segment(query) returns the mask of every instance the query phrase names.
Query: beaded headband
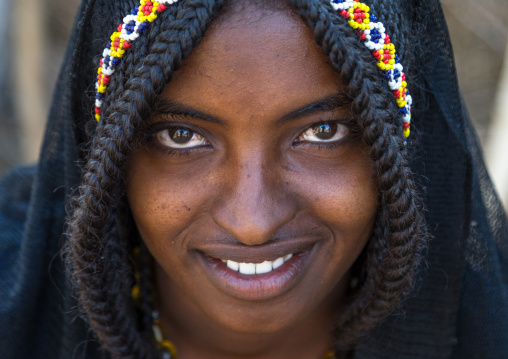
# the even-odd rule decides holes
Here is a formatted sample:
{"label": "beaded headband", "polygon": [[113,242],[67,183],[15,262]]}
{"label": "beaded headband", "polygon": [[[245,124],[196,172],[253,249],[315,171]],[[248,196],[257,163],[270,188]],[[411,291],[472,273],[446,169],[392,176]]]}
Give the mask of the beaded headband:
{"label": "beaded headband", "polygon": [[[378,60],[377,64],[394,95],[398,106],[403,118],[403,128],[404,144],[410,133],[411,108],[412,99],[408,91],[403,68],[396,53],[395,47],[386,33],[384,25],[373,15],[369,13],[370,9],[367,5],[357,0],[331,0],[330,3],[339,15],[347,19],[350,26],[356,30],[364,45],[371,51],[373,56]],[[132,10],[130,14],[124,17],[123,22],[118,26],[117,31],[112,34],[110,46],[104,49],[98,70],[96,88],[95,117],[98,122],[101,118],[101,107],[110,78],[119,64],[125,52],[132,44],[168,6],[178,2],[178,0],[160,0],[159,2],[147,0],[140,0],[140,5]]]}

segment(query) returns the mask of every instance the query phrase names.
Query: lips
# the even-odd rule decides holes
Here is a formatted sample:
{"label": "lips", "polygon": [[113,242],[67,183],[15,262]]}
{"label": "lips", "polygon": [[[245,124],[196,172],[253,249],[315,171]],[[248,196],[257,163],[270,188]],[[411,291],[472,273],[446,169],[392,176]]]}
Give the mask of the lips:
{"label": "lips", "polygon": [[296,242],[294,243],[271,244],[260,246],[213,246],[204,251],[198,251],[198,255],[207,275],[216,288],[230,296],[240,299],[253,300],[264,300],[283,295],[297,284],[301,279],[306,271],[317,246],[313,243]]}

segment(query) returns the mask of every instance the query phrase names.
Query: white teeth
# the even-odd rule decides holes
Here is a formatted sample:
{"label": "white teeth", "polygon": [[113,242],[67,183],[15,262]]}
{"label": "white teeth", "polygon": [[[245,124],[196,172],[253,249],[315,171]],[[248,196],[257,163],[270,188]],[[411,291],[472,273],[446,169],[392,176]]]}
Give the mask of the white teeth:
{"label": "white teeth", "polygon": [[256,265],[256,274],[261,274],[270,272],[272,269],[272,262],[268,261],[264,261],[264,262],[257,264]]}
{"label": "white teeth", "polygon": [[284,258],[281,257],[281,258],[276,259],[272,264],[273,269],[275,269],[281,266],[284,262]]}
{"label": "white teeth", "polygon": [[228,260],[226,264],[227,264],[228,268],[229,268],[235,271],[238,271],[239,267],[239,263],[232,261]]}
{"label": "white teeth", "polygon": [[256,264],[252,263],[239,263],[239,269],[238,271],[242,274],[251,275],[256,273]]}
{"label": "white teeth", "polygon": [[273,261],[265,261],[261,263],[240,263],[230,260],[222,260],[223,263],[226,264],[229,269],[240,272],[242,274],[246,275],[261,274],[268,273],[275,269],[279,267],[291,258],[292,258],[293,254],[289,254],[283,257],[280,257]]}

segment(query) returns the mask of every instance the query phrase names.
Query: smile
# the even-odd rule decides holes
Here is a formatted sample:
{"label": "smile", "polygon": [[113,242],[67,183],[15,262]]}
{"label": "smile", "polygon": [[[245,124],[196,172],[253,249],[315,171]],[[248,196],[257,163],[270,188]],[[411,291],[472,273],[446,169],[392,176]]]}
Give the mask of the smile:
{"label": "smile", "polygon": [[223,263],[227,265],[228,268],[241,274],[246,275],[263,274],[268,273],[278,268],[290,259],[292,258],[293,254],[289,254],[285,256],[280,257],[273,261],[265,261],[261,263],[247,263],[243,262],[241,263],[230,260],[222,260]]}
{"label": "smile", "polygon": [[301,281],[307,271],[317,246],[309,242],[299,245],[293,245],[291,249],[286,246],[276,249],[277,245],[266,247],[266,251],[259,251],[254,248],[236,247],[232,250],[216,249],[209,248],[205,253],[197,252],[206,275],[217,288],[230,296],[245,300],[265,300],[283,295]]}

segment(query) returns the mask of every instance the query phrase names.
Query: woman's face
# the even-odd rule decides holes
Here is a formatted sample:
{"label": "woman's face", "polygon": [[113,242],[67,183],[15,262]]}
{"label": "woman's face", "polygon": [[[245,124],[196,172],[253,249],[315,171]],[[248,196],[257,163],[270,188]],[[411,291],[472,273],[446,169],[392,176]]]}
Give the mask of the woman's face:
{"label": "woman's face", "polygon": [[165,89],[157,114],[148,120],[148,142],[132,153],[128,173],[128,199],[139,232],[156,260],[157,290],[162,311],[184,326],[194,322],[242,333],[271,333],[297,326],[308,318],[328,318],[342,297],[349,269],[364,247],[371,233],[377,206],[377,192],[368,150],[358,135],[342,85],[323,52],[313,41],[312,32],[298,16],[287,10],[264,11],[248,6],[240,11],[231,11],[215,22],[202,41]]}

